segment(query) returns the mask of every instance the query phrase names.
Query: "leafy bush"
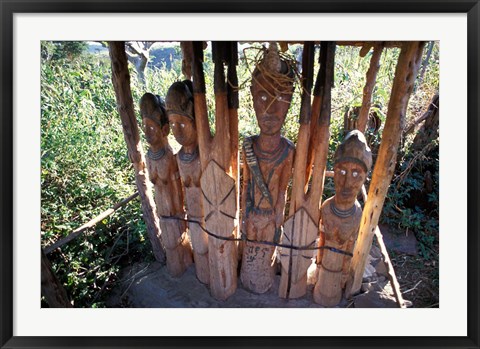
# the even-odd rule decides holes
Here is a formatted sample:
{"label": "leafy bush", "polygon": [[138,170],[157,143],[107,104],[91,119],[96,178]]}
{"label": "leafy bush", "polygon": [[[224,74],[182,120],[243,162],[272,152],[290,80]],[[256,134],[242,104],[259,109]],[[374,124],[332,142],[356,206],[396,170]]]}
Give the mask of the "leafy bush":
{"label": "leafy bush", "polygon": [[[41,75],[41,167],[41,184],[42,246],[49,245],[96,216],[117,202],[135,192],[134,172],[128,159],[120,119],[116,110],[116,102],[111,80],[110,61],[107,57],[87,56],[74,61],[63,59],[42,62]],[[100,294],[114,281],[119,265],[138,255],[147,260],[153,257],[145,237],[145,229],[138,200],[97,225],[93,233],[87,233],[49,255],[54,269],[75,302],[75,306],[102,306]],[[137,101],[143,92],[138,88],[139,84],[132,78],[133,93]],[[171,80],[162,79],[166,85],[155,87],[165,89]]]}
{"label": "leafy bush", "polygon": [[81,41],[57,41],[53,42],[49,41],[41,41],[41,55],[42,59],[47,60],[51,59],[56,60],[65,59],[72,60],[79,57],[87,50],[88,46],[87,42]]}

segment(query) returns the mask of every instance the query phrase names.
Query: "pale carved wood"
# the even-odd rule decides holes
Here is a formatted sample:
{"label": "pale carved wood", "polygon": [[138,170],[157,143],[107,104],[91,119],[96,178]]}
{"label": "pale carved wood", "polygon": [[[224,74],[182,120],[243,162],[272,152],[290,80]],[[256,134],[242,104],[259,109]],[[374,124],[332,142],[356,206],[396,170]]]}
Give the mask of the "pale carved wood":
{"label": "pale carved wood", "polygon": [[[202,174],[201,169],[195,120],[192,84],[190,80],[186,80],[181,82],[176,82],[171,85],[168,91],[165,99],[166,111],[171,129],[175,138],[182,146],[176,155],[176,158],[182,182],[185,200],[185,205],[188,221],[188,230],[193,251],[194,263],[197,277],[202,283],[209,284],[208,240],[208,236],[205,231],[205,227],[203,207],[203,198],[200,179]],[[191,64],[186,65],[191,67]]]}
{"label": "pale carved wood", "polygon": [[[341,300],[343,291],[348,274],[351,257],[325,248],[318,270],[317,280],[315,286],[313,294],[315,302],[328,307],[336,306]],[[347,218],[340,218],[333,214],[331,210],[331,204],[334,199],[333,197],[324,202],[321,209],[321,232],[324,236],[324,246],[332,247],[336,249],[351,253],[353,249],[358,233],[358,229],[362,213],[362,209],[358,201],[355,202],[356,210],[355,214],[351,217]]]}
{"label": "pale carved wood", "polygon": [[189,232],[193,250],[194,261],[197,277],[202,283],[209,284],[209,279],[208,243],[208,236],[204,230],[205,226],[204,218],[202,192],[200,184],[201,172],[200,161],[198,157],[191,162],[182,161],[177,154],[177,161],[179,168],[184,190],[187,216],[189,221],[195,221],[188,223]]}
{"label": "pale carved wood", "polygon": [[[331,90],[333,79],[335,42],[322,42],[320,52],[320,68],[315,85],[313,102],[311,108],[311,118],[304,116],[309,109],[302,105],[299,134],[295,159],[292,192],[292,199],[290,203],[289,217],[286,222],[282,242],[291,241],[295,239],[304,246],[314,246],[318,231],[318,224],[320,217],[320,209],[321,195],[323,191],[324,175],[328,151],[331,99]],[[312,259],[316,252],[312,250],[306,250],[300,253],[290,249],[282,248],[281,253],[282,271],[279,289],[279,296],[283,298],[297,298],[305,295],[307,288],[307,270],[309,265],[306,260],[307,255]],[[310,105],[310,85],[305,85],[301,102]],[[308,223],[308,219],[298,220],[299,216],[303,218],[305,214],[298,216],[303,209],[314,224]],[[293,265],[298,265],[296,272],[300,275],[295,275],[291,269]],[[311,177],[311,186],[307,192],[309,178]],[[310,62],[313,75],[313,55]],[[304,49],[304,58],[310,51]],[[309,54],[313,54],[313,49]],[[309,70],[304,68],[304,72]]]}
{"label": "pale carved wood", "polygon": [[[296,292],[299,288],[299,284],[304,284],[306,289],[307,277],[307,270],[312,263],[312,258],[314,254],[313,248],[314,248],[318,230],[318,226],[303,207],[296,211],[295,215],[286,221],[284,225],[284,231],[282,237],[282,244],[293,246],[311,248],[303,250],[291,249],[285,249],[289,252],[284,252],[280,253],[280,259],[282,266],[282,277],[281,279],[282,291],[285,280],[295,287],[288,289],[288,283],[285,295],[289,296],[284,298],[298,298],[306,292]],[[278,294],[282,297],[284,294]]]}
{"label": "pale carved wood", "polygon": [[109,52],[111,61],[112,73],[112,80],[116,96],[117,108],[119,114],[122,122],[122,127],[126,144],[128,149],[129,157],[133,165],[135,172],[135,181],[140,197],[143,216],[146,226],[147,232],[156,260],[163,263],[165,260],[165,254],[161,239],[161,233],[156,212],[154,200],[151,191],[150,183],[148,177],[148,171],[145,164],[145,158],[139,134],[137,122],[133,105],[133,100],[130,85],[130,77],[128,69],[128,63],[125,51],[125,42],[121,41],[116,42],[109,42]]}
{"label": "pale carved wood", "polygon": [[174,154],[168,145],[165,156],[158,160],[153,160],[147,156],[147,164],[150,176],[150,179],[154,186],[155,194],[155,200],[164,244],[166,249],[167,265],[167,269],[172,276],[181,276],[192,262],[192,257],[186,230],[186,225],[184,221],[183,199],[181,182],[177,163]]}
{"label": "pale carved wood", "polygon": [[[275,273],[275,261],[274,257],[275,247],[261,242],[275,243],[275,236],[279,234],[284,218],[287,185],[290,179],[295,151],[293,143],[281,136],[280,131],[283,124],[291,101],[293,89],[293,79],[290,86],[286,83],[283,87],[257,67],[253,74],[251,88],[255,113],[260,127],[260,134],[247,139],[243,149],[244,157],[243,180],[242,213],[243,229],[246,235],[247,240],[244,246],[240,276],[243,286],[250,291],[257,293],[267,292],[272,286]],[[269,65],[265,68],[279,74],[287,74],[272,67],[276,67],[280,70],[283,64],[275,53],[276,43],[272,43],[269,48],[269,52],[259,64],[268,64],[273,61],[278,65]],[[255,159],[259,171],[255,173],[249,159]],[[270,195],[265,198],[265,191],[258,182],[260,178]]]}
{"label": "pale carved wood", "polygon": [[150,146],[147,155],[147,166],[150,180],[154,186],[156,207],[162,233],[162,239],[166,250],[167,262],[167,269],[172,276],[180,276],[192,262],[191,249],[186,230],[183,194],[180,176],[176,159],[168,142],[169,125],[163,103],[159,97],[149,93],[144,93],[139,103],[145,137]]}
{"label": "pale carved wood", "polygon": [[[205,224],[209,232],[216,235],[208,239],[209,245],[209,252],[214,248],[215,253],[209,253],[210,278],[210,289],[215,298],[221,299],[222,295],[226,295],[233,291],[232,286],[236,286],[237,272],[235,244],[234,242],[221,239],[222,238],[232,238],[232,232],[235,227],[235,223],[234,218],[236,214],[235,187],[235,182],[232,178],[225,174],[224,170],[214,161],[211,161],[203,173],[201,180],[201,185],[203,197],[204,214]],[[228,261],[231,263],[224,263]]]}
{"label": "pale carved wood", "polygon": [[381,143],[373,172],[368,194],[368,200],[365,205],[358,237],[351,264],[350,274],[346,290],[346,296],[349,297],[360,292],[363,274],[375,231],[388,189],[395,169],[397,152],[409,98],[411,94],[421,59],[425,42],[412,41],[403,43],[397,65],[385,124]]}
{"label": "pale carved wood", "polygon": [[[204,206],[205,226],[208,231],[233,240],[236,236],[237,226],[237,210],[235,184],[238,180],[234,175],[232,160],[232,127],[230,123],[232,111],[228,104],[226,82],[224,70],[224,63],[227,59],[228,45],[233,45],[236,51],[236,42],[212,42],[213,47],[215,67],[214,78],[215,102],[215,136],[213,137],[210,130],[205,92],[205,81],[202,63],[203,59],[203,42],[189,42],[185,45],[192,45],[193,58],[192,65],[194,100],[195,119],[198,136],[200,159],[202,171],[201,186],[204,196],[203,202]],[[237,246],[235,241],[231,241],[209,237],[208,242],[208,248],[210,275],[210,292],[213,297],[220,300],[225,300],[235,292],[237,287]],[[231,183],[233,190],[233,195],[223,196],[223,192],[217,191],[218,183]],[[233,214],[229,217],[214,212],[225,211],[230,211],[234,207]],[[209,211],[211,201],[219,204]],[[206,219],[211,211],[215,219]]]}
{"label": "pale carved wood", "polygon": [[[375,230],[375,236],[377,240],[382,256],[383,262],[385,263],[387,270],[388,278],[391,283],[393,290],[397,303],[400,308],[406,308],[406,304],[403,298],[402,294],[400,290],[400,286],[398,281],[390,258],[388,252],[388,250],[384,242],[383,235],[381,232],[379,227],[377,226]],[[365,186],[362,186],[361,193],[362,193],[363,201],[366,202],[368,198]],[[326,171],[326,177],[334,177],[334,171]]]}
{"label": "pale carved wood", "polygon": [[246,199],[248,195],[248,184],[254,181],[251,172],[245,162],[243,169],[243,187],[242,206],[244,230],[248,240],[254,240],[245,242],[243,252],[241,274],[242,285],[249,290],[258,293],[263,293],[269,290],[272,286],[275,273],[275,265],[272,259],[275,250],[274,246],[253,242],[254,241],[260,241],[273,242],[275,234],[277,230],[283,222],[287,187],[290,176],[293,163],[294,151],[293,144],[287,143],[287,140],[281,139],[286,143],[283,151],[289,153],[281,164],[277,164],[273,162],[259,161],[260,170],[264,176],[273,172],[268,187],[274,203],[273,209],[265,199],[260,204],[259,201],[263,197],[257,186],[254,195],[256,200],[252,204],[258,207],[257,210],[247,213],[247,206]]}
{"label": "pale carved wood", "polygon": [[341,301],[345,284],[348,278],[352,252],[357,236],[362,214],[362,209],[356,198],[362,187],[372,163],[372,155],[363,133],[355,130],[347,134],[345,138],[336,151],[334,159],[334,175],[335,195],[324,203],[321,208],[320,235],[321,246],[323,249],[322,258],[317,261],[318,273],[313,295],[315,302],[328,307],[336,306]]}

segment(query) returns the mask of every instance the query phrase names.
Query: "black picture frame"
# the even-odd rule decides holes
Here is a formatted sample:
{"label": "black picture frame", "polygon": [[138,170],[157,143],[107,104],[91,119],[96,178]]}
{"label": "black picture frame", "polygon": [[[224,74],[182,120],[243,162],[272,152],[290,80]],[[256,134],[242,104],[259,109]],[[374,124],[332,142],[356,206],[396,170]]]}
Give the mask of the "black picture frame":
{"label": "black picture frame", "polygon": [[[166,348],[189,347],[243,347],[247,348],[266,347],[317,347],[348,348],[354,347],[407,348],[479,348],[479,253],[480,248],[478,235],[479,229],[478,201],[479,197],[479,99],[479,23],[480,5],[478,0],[471,1],[461,0],[387,1],[383,0],[359,1],[329,0],[272,1],[266,0],[224,2],[220,0],[183,1],[167,0],[137,1],[83,0],[79,1],[53,0],[26,1],[10,0],[0,0],[1,8],[2,37],[0,42],[1,52],[1,72],[2,90],[0,102],[2,110],[0,121],[2,163],[0,213],[1,220],[0,247],[1,268],[0,309],[1,328],[0,341],[1,348],[51,348],[75,347],[96,348],[117,347],[128,348],[153,347]],[[78,13],[82,12],[125,13],[159,12],[168,13],[178,12],[219,13],[231,12],[246,13],[271,13],[273,8],[275,12],[298,13],[306,12],[335,13],[467,13],[468,40],[468,108],[468,224],[468,303],[467,336],[463,337],[317,337],[117,337],[13,337],[13,234],[14,230],[13,221],[13,185],[15,178],[13,171],[13,32],[13,17],[15,13]]]}

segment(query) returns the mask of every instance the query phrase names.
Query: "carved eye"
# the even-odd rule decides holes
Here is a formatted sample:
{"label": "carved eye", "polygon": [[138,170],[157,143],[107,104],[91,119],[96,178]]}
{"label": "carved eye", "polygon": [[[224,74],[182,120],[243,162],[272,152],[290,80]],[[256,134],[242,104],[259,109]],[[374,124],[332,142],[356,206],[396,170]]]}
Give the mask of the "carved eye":
{"label": "carved eye", "polygon": [[352,174],[353,177],[357,177],[358,176],[358,172],[357,171],[353,171]]}
{"label": "carved eye", "polygon": [[152,131],[154,131],[154,127],[152,126],[151,126],[148,128]]}
{"label": "carved eye", "polygon": [[181,128],[185,128],[185,124],[181,123],[180,126]]}
{"label": "carved eye", "polygon": [[171,123],[171,127],[175,127],[176,125],[176,123]]}
{"label": "carved eye", "polygon": [[277,100],[279,101],[283,101],[283,97],[281,96],[277,96]]}
{"label": "carved eye", "polygon": [[340,174],[343,176],[347,175],[346,174],[346,171],[344,170],[340,170]]}
{"label": "carved eye", "polygon": [[262,101],[266,101],[267,99],[268,98],[264,95],[263,95],[260,97]]}

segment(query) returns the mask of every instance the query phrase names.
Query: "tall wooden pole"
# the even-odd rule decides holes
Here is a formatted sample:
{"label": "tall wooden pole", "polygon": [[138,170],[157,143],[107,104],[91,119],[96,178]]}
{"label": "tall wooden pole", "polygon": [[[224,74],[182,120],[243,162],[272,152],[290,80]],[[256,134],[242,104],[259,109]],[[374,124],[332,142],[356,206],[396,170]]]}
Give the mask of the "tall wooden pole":
{"label": "tall wooden pole", "polygon": [[[311,157],[308,168],[311,170],[313,168],[311,189],[308,194],[308,201],[306,206],[318,227],[320,218],[321,196],[323,191],[328,152],[330,133],[329,129],[331,117],[331,91],[334,81],[334,63],[336,46],[336,42],[321,42],[319,61],[320,66],[314,90],[314,98],[312,108],[312,121],[315,120],[314,134],[310,143]],[[319,249],[317,255],[317,263],[320,263],[322,256],[321,249]],[[319,246],[323,245],[322,235],[320,235]]]}
{"label": "tall wooden pole", "polygon": [[314,47],[313,42],[305,42],[302,57],[302,93],[300,115],[299,121],[300,125],[294,163],[294,168],[291,199],[288,217],[293,216],[298,209],[304,204],[305,198],[306,174],[308,150],[311,133],[311,116],[312,112],[310,95],[313,83],[313,75]]}
{"label": "tall wooden pole", "polygon": [[[235,132],[230,125],[230,120],[235,113],[235,103],[228,103],[226,78],[224,71],[224,62],[229,61],[229,51],[228,42],[212,42],[212,54],[215,65],[214,78],[215,106],[215,137],[211,135],[208,119],[208,112],[205,94],[205,79],[203,69],[203,42],[191,42],[193,55],[192,68],[194,96],[195,119],[198,137],[200,160],[202,168],[201,186],[204,198],[205,223],[207,231],[227,239],[231,239],[235,237],[237,230],[237,223],[235,219],[238,215],[235,178],[232,178],[232,147],[236,144],[231,141],[231,132]],[[211,237],[207,240],[209,245],[210,291],[213,297],[220,300],[225,300],[233,294],[237,287],[237,250],[235,242]],[[229,75],[233,78],[233,74],[231,70]]]}
{"label": "tall wooden pole", "polygon": [[380,60],[383,50],[383,43],[378,43],[374,45],[374,50],[370,61],[370,65],[366,75],[366,82],[363,91],[363,98],[357,122],[357,129],[363,133],[365,133],[365,129],[368,121],[368,117],[371,106],[373,90],[375,85],[377,75],[380,65]]}
{"label": "tall wooden pole", "polygon": [[[310,96],[313,83],[314,53],[314,42],[305,42],[302,57],[302,92],[299,124],[300,122],[300,127],[294,162],[293,182],[289,213],[288,212],[289,219],[285,222],[282,242],[293,246],[297,246],[315,240],[318,229],[305,210],[300,211],[305,201],[306,173],[308,150],[310,135],[311,109],[311,100]],[[281,250],[280,255],[280,259],[282,268],[281,279],[279,287],[279,296],[283,298],[295,298],[303,296],[306,292],[307,272],[312,251],[303,251],[299,252],[286,248]]]}
{"label": "tall wooden pole", "polygon": [[59,281],[52,269],[49,261],[43,250],[41,252],[41,293],[45,298],[50,308],[71,308],[72,306],[68,298],[67,293],[63,286]]}
{"label": "tall wooden pole", "polygon": [[421,60],[424,42],[404,42],[400,54],[397,65],[384,129],[378,155],[373,172],[368,194],[368,200],[365,204],[358,237],[355,247],[351,264],[350,277],[347,284],[346,293],[347,298],[359,292],[360,290],[367,259],[383,205],[395,169],[397,153],[401,135],[402,127],[408,103],[414,84],[416,76]]}
{"label": "tall wooden pole", "polygon": [[[310,93],[313,83],[313,70],[314,48],[312,42],[306,42],[304,46],[302,65],[303,90],[300,117],[300,127],[294,165],[292,197],[289,212],[289,217],[284,225],[283,243],[289,243],[293,246],[313,246],[318,233],[318,225],[320,217],[320,208],[329,142],[329,129],[331,110],[331,90],[333,83],[334,68],[335,42],[322,42],[320,53],[320,68],[315,86],[313,104],[311,105]],[[307,283],[307,270],[311,262],[311,257],[315,254],[311,250],[299,251],[281,249],[280,258],[283,267],[279,288],[279,296],[283,298],[296,298],[301,297],[306,293]],[[313,166],[312,183],[311,187],[308,191],[308,182]]]}
{"label": "tall wooden pole", "polygon": [[163,246],[161,242],[161,232],[152,193],[144,156],[139,134],[137,121],[135,115],[132,95],[130,85],[130,78],[127,57],[125,50],[125,42],[122,41],[114,42],[109,42],[109,52],[111,61],[112,73],[112,80],[116,96],[117,107],[121,120],[125,141],[127,145],[129,157],[133,165],[135,172],[135,180],[140,197],[144,220],[146,224],[148,234],[156,260],[163,263],[165,260],[165,254]]}
{"label": "tall wooden pole", "polygon": [[[239,143],[238,120],[239,96],[238,77],[236,68],[238,64],[238,44],[236,41],[228,42],[227,61],[228,68],[227,75],[227,92],[229,115],[229,125],[231,141],[230,149],[232,157],[230,175],[235,179],[236,185],[236,207],[240,207],[240,182],[239,175],[240,171],[239,166]],[[235,237],[240,237],[240,226],[239,223],[236,227]],[[239,216],[240,210],[236,210],[236,220],[239,221]],[[240,243],[237,243],[237,249],[240,249]],[[238,255],[240,259],[241,254],[239,250]]]}

